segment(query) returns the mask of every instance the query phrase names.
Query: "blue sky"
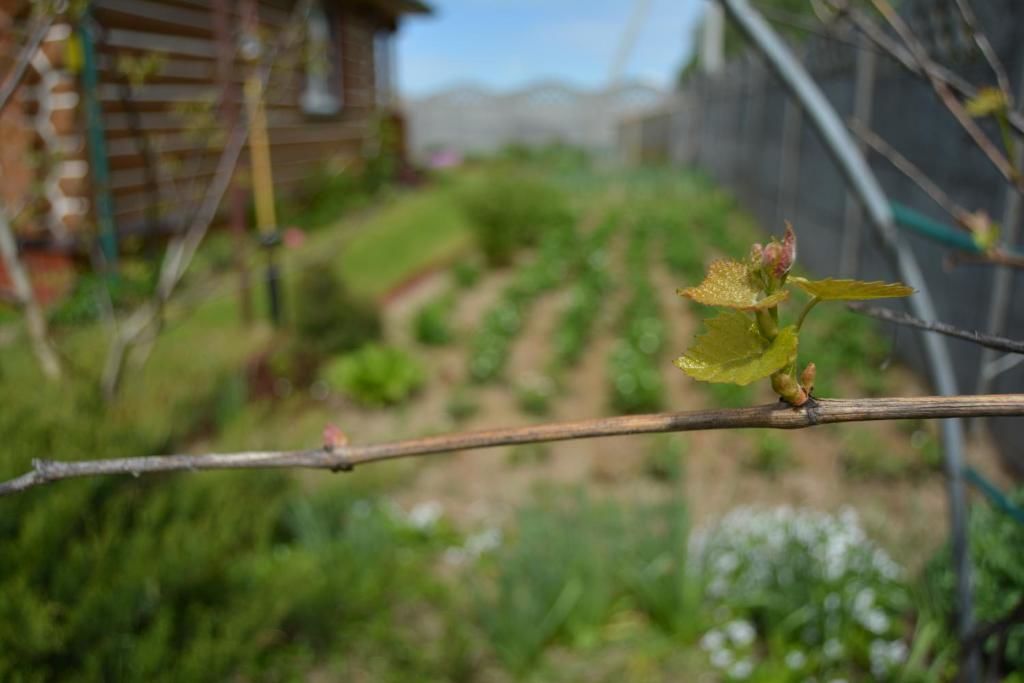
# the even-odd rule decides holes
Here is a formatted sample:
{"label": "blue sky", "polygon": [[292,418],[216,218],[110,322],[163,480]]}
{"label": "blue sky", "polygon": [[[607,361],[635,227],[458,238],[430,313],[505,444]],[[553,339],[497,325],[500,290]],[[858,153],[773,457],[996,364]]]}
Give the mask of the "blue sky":
{"label": "blue sky", "polygon": [[[404,22],[398,44],[399,87],[405,96],[423,95],[454,84],[474,83],[501,90],[515,88],[547,77],[559,78],[581,87],[595,87],[606,82],[621,37],[633,11],[634,0],[428,0],[435,9],[434,17],[411,17]],[[680,65],[692,48],[694,25],[702,12],[704,0],[649,0],[649,9],[623,74],[668,86]]]}

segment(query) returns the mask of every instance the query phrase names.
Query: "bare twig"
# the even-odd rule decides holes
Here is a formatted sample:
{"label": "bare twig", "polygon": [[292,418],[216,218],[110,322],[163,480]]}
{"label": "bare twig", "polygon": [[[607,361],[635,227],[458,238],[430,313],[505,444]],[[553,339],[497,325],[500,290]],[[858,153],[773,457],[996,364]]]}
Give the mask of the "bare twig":
{"label": "bare twig", "polygon": [[[113,337],[108,349],[101,383],[104,394],[109,398],[115,395],[120,385],[127,355],[132,348],[138,344],[155,338],[162,325],[164,308],[180,282],[205,236],[228,189],[249,133],[249,122],[240,119],[229,133],[218,162],[214,177],[210,182],[200,204],[183,234],[177,235],[170,241],[162,263],[154,296],[133,312]],[[266,84],[277,54],[295,37],[294,30],[288,29],[282,33],[277,44],[268,56],[260,77]],[[291,26],[299,25],[309,11],[311,3],[307,0],[296,5]]]}
{"label": "bare twig", "polygon": [[961,16],[972,38],[995,75],[999,89],[1001,90],[1006,100],[1008,109],[1012,108],[1013,96],[1006,70],[986,34],[979,29],[977,18],[968,0],[955,0]]}
{"label": "bare twig", "polygon": [[1011,339],[956,327],[947,323],[923,320],[905,313],[885,308],[869,306],[861,303],[852,303],[847,305],[850,310],[889,322],[938,333],[964,340],[986,347],[1010,353],[1024,354],[1024,341]]}
{"label": "bare twig", "polygon": [[[924,66],[917,63],[909,51],[893,39],[875,22],[863,12],[858,9],[849,6],[847,0],[829,0],[828,6],[835,12],[848,20],[877,47],[887,54],[911,73],[927,80],[936,79],[942,82],[962,97],[968,100],[973,99],[978,93],[977,89],[969,82],[954,72],[930,59]],[[1018,111],[1011,109],[1007,111],[1007,121],[1018,134],[1024,135],[1024,116]]]}
{"label": "bare twig", "polygon": [[951,269],[961,265],[967,265],[978,264],[1003,266],[1018,269],[1024,269],[1024,257],[1007,251],[1001,248],[996,248],[982,253],[952,252],[947,255],[944,261],[946,266]]}
{"label": "bare twig", "polygon": [[832,423],[904,419],[929,419],[988,416],[1024,416],[1024,394],[858,399],[814,399],[798,409],[779,403],[743,408],[609,417],[522,427],[457,433],[361,446],[353,445],[309,450],[249,452],[225,454],[178,455],[75,461],[33,460],[31,471],[17,478],[0,484],[0,497],[59,480],[113,474],[139,475],[162,472],[234,469],[303,468],[348,471],[356,466],[393,459],[507,445],[638,434],[746,428],[797,429]]}
{"label": "bare twig", "polygon": [[958,204],[920,169],[908,159],[901,154],[881,137],[856,120],[850,120],[847,125],[855,135],[877,153],[882,156],[911,180],[945,211],[950,214],[961,227],[969,230],[970,214],[966,209]]}
{"label": "bare twig", "polygon": [[45,15],[40,20],[38,25],[31,35],[26,43],[19,51],[14,63],[0,88],[0,114],[4,110],[23,79],[28,67],[48,32],[53,22],[53,16]]}
{"label": "bare twig", "polygon": [[21,260],[14,234],[4,208],[0,205],[0,259],[11,280],[14,298],[23,312],[31,346],[47,379],[56,380],[61,377],[61,364],[49,337],[45,316],[36,298],[27,270]]}
{"label": "bare twig", "polygon": [[[886,159],[925,192],[930,198],[953,218],[957,226],[974,235],[976,230],[988,227],[987,215],[981,214],[973,214],[957,203],[919,168],[878,135],[855,120],[850,120],[847,124],[853,133],[874,151]],[[975,254],[952,254],[947,260],[952,267],[962,262],[971,263],[982,263],[1000,265],[1016,268],[1024,268],[1024,259],[1002,247],[995,246]]]}
{"label": "bare twig", "polygon": [[1024,179],[1018,174],[1009,160],[992,142],[971,117],[944,80],[936,77],[931,68],[934,64],[924,47],[903,19],[894,9],[888,0],[872,0],[872,3],[904,43],[940,100],[975,143],[1006,180],[1020,191],[1024,191]]}

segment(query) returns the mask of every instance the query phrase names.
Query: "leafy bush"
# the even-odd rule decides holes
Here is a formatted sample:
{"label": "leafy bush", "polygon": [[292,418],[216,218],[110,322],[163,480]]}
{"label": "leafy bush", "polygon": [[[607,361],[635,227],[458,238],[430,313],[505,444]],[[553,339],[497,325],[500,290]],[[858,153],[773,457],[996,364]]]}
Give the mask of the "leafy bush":
{"label": "leafy bush", "polygon": [[300,275],[294,297],[294,326],[296,334],[296,343],[300,350],[322,358],[353,350],[381,337],[381,321],[378,313],[371,303],[354,298],[347,290],[332,266],[324,261],[309,265]]}
{"label": "leafy bush", "polygon": [[670,483],[678,482],[684,476],[685,460],[688,449],[688,443],[684,435],[666,435],[657,436],[647,453],[644,464],[646,474],[655,480]]}
{"label": "leafy bush", "polygon": [[664,386],[660,370],[652,365],[648,356],[639,351],[626,342],[620,341],[613,350],[609,360],[609,372],[611,379],[611,407],[614,411],[624,413],[641,413],[659,410],[664,404]]}
{"label": "leafy bush", "polygon": [[461,198],[462,207],[474,231],[478,245],[487,263],[493,266],[502,266],[510,264],[519,248],[537,243],[545,232],[571,224],[572,217],[563,193],[554,186],[540,178],[521,171],[503,169],[488,173],[465,190]]}
{"label": "leafy bush", "polygon": [[555,385],[548,376],[531,376],[521,383],[517,390],[517,402],[520,409],[525,413],[537,416],[545,416],[551,413],[551,401],[555,393]]}
{"label": "leafy bush", "polygon": [[395,348],[371,344],[352,353],[341,356],[327,364],[322,373],[323,378],[330,386],[363,405],[374,407],[395,405],[405,401],[424,384],[426,377],[423,367],[407,353]]}
{"label": "leafy bush", "polygon": [[845,476],[853,480],[872,481],[895,481],[908,478],[915,479],[925,475],[936,466],[917,454],[908,458],[905,454],[893,451],[891,447],[886,446],[871,429],[857,425],[844,425],[840,428],[842,435],[842,449],[840,453],[840,461]]}
{"label": "leafy bush", "polygon": [[482,273],[481,269],[474,260],[463,260],[456,264],[452,269],[452,276],[454,284],[461,289],[467,289],[476,285],[480,278]]}
{"label": "leafy bush", "polygon": [[688,516],[680,503],[628,508],[609,502],[595,502],[581,495],[549,499],[520,511],[515,536],[488,559],[483,569],[490,580],[475,596],[477,618],[502,662],[516,673],[523,674],[533,666],[547,645],[559,641],[582,646],[593,644],[601,637],[601,630],[615,611],[625,604],[647,615],[668,632],[685,634],[698,623],[699,589],[687,567]]}
{"label": "leafy bush", "polygon": [[[972,506],[969,523],[970,557],[972,566],[975,597],[975,619],[980,623],[991,623],[1007,616],[1010,611],[1024,599],[1024,566],[1021,562],[1021,550],[1024,546],[1024,525],[1003,511],[987,503]],[[955,576],[948,546],[938,551],[930,561],[925,571],[925,611],[945,623],[950,634],[955,632],[952,609],[955,602]],[[1024,625],[1018,623],[1006,630],[1006,650],[1002,668],[1003,672],[1024,671]],[[993,635],[981,647],[988,659],[996,655],[999,638]],[[1009,496],[1010,501],[1020,507],[1024,507],[1024,488],[1019,488]]]}
{"label": "leafy bush", "polygon": [[419,309],[413,320],[414,335],[417,341],[425,345],[438,346],[450,343],[454,337],[450,318],[454,305],[454,300],[450,295],[446,295],[429,302]]}
{"label": "leafy bush", "polygon": [[786,439],[774,433],[770,430],[761,430],[757,436],[754,452],[747,462],[749,467],[773,478],[793,466],[789,443]]}
{"label": "leafy bush", "polygon": [[478,412],[480,407],[479,402],[472,390],[468,387],[457,387],[450,396],[446,404],[446,412],[451,419],[457,422],[461,422],[473,416]]}
{"label": "leafy bush", "polygon": [[444,589],[424,570],[439,553],[438,540],[414,529],[382,506],[354,498],[347,487],[300,493],[295,479],[279,473],[236,474],[142,480],[100,480],[68,484],[60,495],[28,496],[5,502],[0,531],[0,678],[7,680],[142,680],[153,681],[294,680],[306,677],[312,669],[335,669],[340,679],[364,669],[378,680],[446,679],[458,666],[457,644],[465,639],[456,622],[445,629],[452,643],[424,648],[415,642],[427,635],[396,616],[416,607],[427,594],[433,603],[446,600]]}
{"label": "leafy bush", "polygon": [[739,508],[702,535],[695,536],[694,554],[708,580],[707,594],[719,625],[701,640],[712,664],[730,679],[748,678],[755,670],[760,680],[801,681],[808,679],[861,678],[869,673],[875,679],[888,679],[900,670],[907,656],[905,617],[910,604],[901,569],[867,538],[854,511],[848,509],[835,516],[808,510]]}
{"label": "leafy bush", "polygon": [[79,276],[70,295],[56,306],[49,314],[49,319],[52,324],[59,326],[81,325],[98,320],[104,315],[108,302],[117,311],[127,309],[142,303],[151,295],[153,287],[153,277],[151,267],[139,261],[124,263],[117,274],[108,276],[94,273],[87,273]]}

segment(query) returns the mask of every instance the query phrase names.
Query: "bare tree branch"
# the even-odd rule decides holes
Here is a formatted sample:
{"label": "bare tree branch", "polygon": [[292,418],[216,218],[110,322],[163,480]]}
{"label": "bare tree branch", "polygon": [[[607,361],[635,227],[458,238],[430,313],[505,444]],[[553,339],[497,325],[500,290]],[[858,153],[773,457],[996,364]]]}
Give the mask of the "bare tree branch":
{"label": "bare tree branch", "polygon": [[32,33],[28,41],[19,51],[14,63],[0,89],[0,114],[4,110],[23,79],[28,67],[53,23],[53,16],[45,15],[40,19],[40,23]]}
{"label": "bare tree branch", "polygon": [[881,137],[856,120],[850,120],[847,124],[853,133],[873,150],[887,160],[911,180],[945,211],[952,216],[961,227],[968,229],[970,213],[963,207],[958,204],[920,169],[900,153]]}
{"label": "bare tree branch", "polygon": [[937,96],[979,148],[1007,181],[1019,191],[1024,191],[1024,179],[1017,172],[1009,160],[991,141],[967,112],[945,81],[936,77],[929,67],[934,64],[924,47],[892,6],[888,0],[872,0],[872,3],[904,43],[930,83]]}
{"label": "bare tree branch", "polygon": [[349,445],[297,451],[273,451],[194,455],[175,455],[80,461],[33,460],[31,472],[0,484],[0,497],[59,480],[113,474],[139,475],[162,472],[239,469],[300,468],[348,471],[360,465],[393,459],[507,445],[638,434],[747,428],[799,429],[823,424],[903,419],[932,419],[966,417],[1024,416],[1024,394],[1003,395],[812,400],[798,409],[781,402],[753,407],[610,417],[521,427],[457,433],[361,446]]}
{"label": "bare tree branch", "polygon": [[1008,252],[1000,248],[996,248],[983,253],[951,252],[945,257],[945,264],[951,269],[961,265],[979,264],[1004,266],[1009,268],[1024,269],[1024,257],[1014,253]]}
{"label": "bare tree branch", "polygon": [[[184,233],[170,241],[162,263],[155,294],[152,299],[135,310],[118,330],[111,341],[106,358],[101,383],[104,394],[109,398],[116,394],[121,382],[127,355],[132,348],[141,342],[154,338],[160,331],[165,306],[180,282],[205,236],[228,189],[249,133],[249,121],[239,120],[229,133],[217,165],[214,177],[210,182],[201,202]],[[269,79],[274,61],[279,52],[295,39],[295,26],[300,25],[309,11],[311,3],[307,0],[296,5],[289,29],[282,32],[277,43],[268,56],[260,78],[265,83]]]}
{"label": "bare tree branch", "polygon": [[1006,100],[1008,109],[1012,109],[1013,95],[1007,73],[999,57],[985,33],[979,29],[977,18],[968,0],[955,0],[961,16],[972,38],[995,75],[999,89],[1001,90]]}
{"label": "bare tree branch", "polygon": [[58,380],[62,374],[60,361],[51,343],[44,314],[36,299],[28,273],[20,258],[15,237],[4,208],[0,205],[0,259],[11,280],[14,297],[24,314],[31,345],[45,376],[52,380]]}
{"label": "bare tree branch", "polygon": [[[938,205],[951,216],[959,227],[974,235],[976,230],[986,229],[991,225],[985,212],[971,213],[958,204],[920,169],[879,136],[856,120],[849,120],[848,125],[852,132],[875,152],[882,156],[922,189]],[[953,266],[963,262],[985,263],[1017,268],[1024,268],[1024,258],[998,246],[993,246],[980,253],[960,254],[951,255],[947,260]]]}
{"label": "bare tree branch", "polygon": [[[829,0],[828,6],[835,12],[848,20],[875,45],[910,72],[926,80],[934,79],[939,80],[962,97],[969,100],[978,95],[978,90],[970,83],[954,72],[930,59],[923,65],[918,63],[909,51],[889,36],[880,26],[864,13],[856,8],[850,7],[847,0]],[[1007,121],[1018,134],[1024,135],[1024,116],[1018,110],[1011,109],[1007,110]]]}
{"label": "bare tree branch", "polygon": [[991,335],[961,328],[946,323],[935,321],[927,321],[902,312],[886,308],[869,306],[861,303],[851,303],[846,306],[852,311],[896,324],[908,326],[928,331],[935,332],[1008,353],[1024,354],[1024,342],[995,335]]}

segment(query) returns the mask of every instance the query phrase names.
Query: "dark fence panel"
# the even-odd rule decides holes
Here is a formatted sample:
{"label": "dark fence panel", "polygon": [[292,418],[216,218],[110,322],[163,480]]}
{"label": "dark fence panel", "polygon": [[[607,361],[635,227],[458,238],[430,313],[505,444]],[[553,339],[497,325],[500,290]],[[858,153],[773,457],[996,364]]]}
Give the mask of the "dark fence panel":
{"label": "dark fence panel", "polygon": [[[729,64],[717,78],[697,76],[669,104],[650,116],[634,117],[619,126],[620,153],[627,160],[666,159],[678,165],[700,167],[733,192],[770,233],[780,234],[785,220],[791,220],[799,231],[803,265],[822,275],[835,275],[852,266],[846,274],[869,279],[897,279],[893,264],[851,202],[838,169],[818,137],[776,79],[757,59],[747,56]],[[870,114],[867,124],[922,169],[966,209],[984,211],[1001,223],[1010,192],[996,170],[939,102],[929,86],[883,55],[867,54],[855,35],[816,37],[795,49],[841,116],[850,119],[859,108]],[[988,330],[996,268],[985,265],[947,266],[948,246],[909,232],[905,236],[919,258],[942,320],[969,329]],[[954,3],[943,0],[914,0],[903,4],[904,14],[933,57],[975,84],[991,84],[995,80],[961,23]],[[1018,94],[1024,90],[1024,4],[1016,0],[993,0],[975,4],[983,27],[1008,70]],[[869,155],[870,163],[889,198],[947,225],[952,220],[916,185],[879,156]],[[971,393],[979,389],[979,379],[1000,357],[969,343],[949,340],[961,393]],[[1009,465],[1024,477],[1024,418],[991,419],[990,426]],[[1024,338],[1024,272],[1012,274],[1011,301],[1001,332],[1015,338]],[[1023,363],[997,374],[984,389],[995,392],[1024,392]],[[915,334],[903,329],[896,333],[898,355],[911,366],[923,372],[921,348]],[[1019,225],[1016,249],[1024,251]],[[858,94],[858,71],[863,86]],[[1002,226],[1006,235],[1014,226]]]}

